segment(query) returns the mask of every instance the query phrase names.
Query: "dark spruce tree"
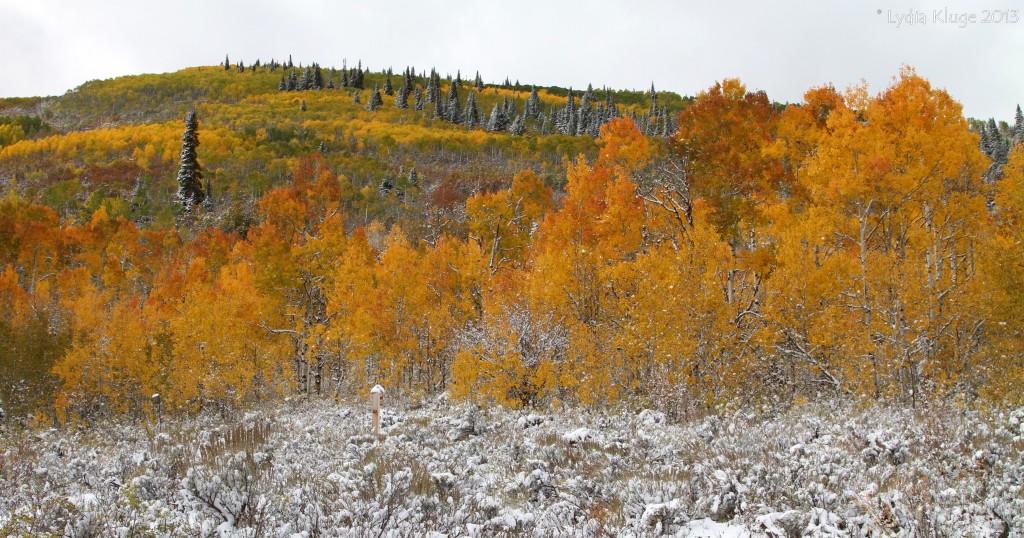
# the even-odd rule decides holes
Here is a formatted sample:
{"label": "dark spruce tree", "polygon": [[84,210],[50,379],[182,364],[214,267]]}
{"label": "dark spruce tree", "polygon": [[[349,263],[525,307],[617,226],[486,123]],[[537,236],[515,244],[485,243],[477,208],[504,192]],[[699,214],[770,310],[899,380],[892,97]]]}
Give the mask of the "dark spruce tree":
{"label": "dark spruce tree", "polygon": [[322,72],[320,67],[317,63],[313,63],[313,72],[311,84],[311,89],[321,90],[324,86],[323,77]]}
{"label": "dark spruce tree", "polygon": [[463,115],[464,117],[464,122],[467,127],[471,129],[480,124],[481,122],[480,116],[475,96],[477,92],[470,91],[466,103],[465,111]]}
{"label": "dark spruce tree", "polygon": [[449,90],[447,98],[447,103],[445,107],[446,115],[445,119],[453,123],[458,124],[462,123],[461,113],[460,109],[458,93],[458,85],[453,81],[449,86]]}
{"label": "dark spruce tree", "polygon": [[408,100],[410,92],[409,87],[402,85],[404,86],[400,88],[395,96],[395,107],[402,109],[406,109],[409,107]]}
{"label": "dark spruce tree", "polygon": [[523,135],[525,132],[525,119],[523,115],[517,115],[510,125],[509,130],[510,133],[517,136]]}
{"label": "dark spruce tree", "polygon": [[205,198],[205,194],[202,181],[203,176],[200,165],[197,159],[198,135],[198,122],[195,110],[189,110],[185,120],[185,130],[182,138],[183,142],[180,159],[180,166],[177,178],[178,184],[178,190],[175,197],[176,201],[183,206],[185,212],[189,212],[193,206],[201,204]]}
{"label": "dark spruce tree", "polygon": [[366,108],[369,111],[376,111],[379,107],[383,105],[382,97],[378,87],[375,85],[374,89]]}
{"label": "dark spruce tree", "polygon": [[383,89],[384,95],[393,96],[394,92],[392,81],[392,71],[390,67],[387,71]]}
{"label": "dark spruce tree", "polygon": [[1015,121],[1013,131],[1015,142],[1024,143],[1024,115],[1022,112],[1020,105],[1017,105],[1015,115]]}
{"label": "dark spruce tree", "polygon": [[361,66],[361,60],[360,60],[351,78],[351,83],[354,88],[360,89],[364,89],[364,74],[363,70]]}
{"label": "dark spruce tree", "polygon": [[539,117],[541,113],[540,102],[538,93],[535,87],[533,87],[529,97],[526,101],[524,108],[524,115],[529,118],[535,119]]}
{"label": "dark spruce tree", "polygon": [[474,84],[478,92],[483,92],[484,88],[484,84],[480,75],[478,71],[477,70],[474,82]]}
{"label": "dark spruce tree", "polygon": [[224,68],[225,70],[229,70],[230,68],[230,64],[228,55],[226,55],[225,58],[224,64]]}

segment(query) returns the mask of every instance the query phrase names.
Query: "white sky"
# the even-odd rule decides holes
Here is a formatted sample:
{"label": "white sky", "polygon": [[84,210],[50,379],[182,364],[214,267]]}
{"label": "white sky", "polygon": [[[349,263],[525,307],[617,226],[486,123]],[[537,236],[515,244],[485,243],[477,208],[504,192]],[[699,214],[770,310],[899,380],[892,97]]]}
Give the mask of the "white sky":
{"label": "white sky", "polygon": [[[864,78],[875,92],[882,90],[905,63],[962,103],[968,116],[1011,120],[1016,103],[1024,103],[1024,2],[997,0],[987,2],[810,0],[744,1],[594,0],[587,2],[520,0],[516,2],[416,0],[235,0],[0,0],[0,96],[58,95],[86,81],[131,74],[173,71],[188,66],[216,64],[228,53],[233,61],[293,57],[296,63],[318,62],[325,67],[359,59],[376,71],[389,65],[400,71],[407,65],[471,76],[478,69],[486,81],[519,80],[526,83],[646,89],[653,80],[657,88],[691,96],[725,77],[739,77],[752,89],[764,89],[774,101],[799,101],[807,88],[830,82],[841,89]],[[933,10],[976,14],[978,21],[965,26],[935,22]],[[983,23],[984,9],[1015,10],[1018,22]],[[912,10],[927,22],[900,26],[891,20]]]}

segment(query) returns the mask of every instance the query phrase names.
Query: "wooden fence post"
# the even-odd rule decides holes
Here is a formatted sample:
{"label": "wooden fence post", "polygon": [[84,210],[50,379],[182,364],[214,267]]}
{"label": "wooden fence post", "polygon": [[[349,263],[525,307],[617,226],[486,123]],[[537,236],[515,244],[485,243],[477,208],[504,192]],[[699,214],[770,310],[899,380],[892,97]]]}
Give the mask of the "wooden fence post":
{"label": "wooden fence post", "polygon": [[384,391],[383,387],[379,385],[375,385],[370,392],[370,399],[372,419],[374,435],[380,438],[380,418],[381,408],[383,401]]}

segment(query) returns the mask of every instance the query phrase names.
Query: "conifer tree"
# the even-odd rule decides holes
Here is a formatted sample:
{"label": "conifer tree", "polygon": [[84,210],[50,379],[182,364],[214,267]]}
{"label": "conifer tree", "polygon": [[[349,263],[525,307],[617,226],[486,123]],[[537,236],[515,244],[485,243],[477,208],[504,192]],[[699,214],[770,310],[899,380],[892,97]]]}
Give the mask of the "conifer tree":
{"label": "conifer tree", "polygon": [[349,79],[348,70],[344,68],[343,67],[341,74],[341,86],[339,87],[344,88],[349,87]]}
{"label": "conifer tree", "polygon": [[363,89],[364,85],[364,74],[363,70],[361,66],[361,60],[360,60],[354,73],[352,77],[352,86],[358,89]]}
{"label": "conifer tree", "polygon": [[455,81],[455,86],[456,84],[458,88],[462,88],[463,87],[463,83],[461,77],[461,72],[460,69],[457,73]]}
{"label": "conifer tree", "polygon": [[509,132],[514,135],[519,136],[525,134],[525,119],[523,115],[517,115],[511,124],[509,128]]}
{"label": "conifer tree", "polygon": [[316,62],[313,65],[313,71],[312,75],[311,88],[316,90],[320,90],[324,88],[323,78],[320,66]]}
{"label": "conifer tree", "polygon": [[480,123],[480,117],[476,101],[475,92],[470,91],[467,99],[464,117],[465,124],[471,129]]}
{"label": "conifer tree", "polygon": [[995,158],[999,146],[1000,138],[1000,134],[994,119],[990,118],[984,127],[982,138],[982,149],[985,154],[991,158]]}
{"label": "conifer tree", "polygon": [[658,98],[653,81],[651,87],[649,91],[650,107],[648,113],[651,116],[656,116],[658,113]]}
{"label": "conifer tree", "polygon": [[434,117],[442,120],[447,119],[446,109],[444,100],[438,99],[434,104]]}
{"label": "conifer tree", "polygon": [[328,150],[327,149],[326,142],[321,140],[318,146],[318,150],[321,154],[326,155]]}
{"label": "conifer tree", "polygon": [[394,94],[394,91],[392,83],[392,71],[390,67],[387,72],[384,84],[383,91],[384,95],[390,96]]}
{"label": "conifer tree", "polygon": [[395,97],[395,107],[402,109],[407,109],[408,107],[409,88],[403,85],[403,87],[399,89]]}
{"label": "conifer tree", "polygon": [[508,126],[508,119],[501,104],[496,103],[490,115],[486,130],[493,132],[501,132],[507,130]]}
{"label": "conifer tree", "polygon": [[403,79],[403,86],[407,88],[411,95],[412,89],[415,85],[415,76],[412,68],[407,67],[404,73]]}
{"label": "conifer tree", "polygon": [[539,95],[535,87],[532,86],[531,93],[524,106],[524,115],[529,118],[537,118],[541,115]]}
{"label": "conifer tree", "polygon": [[1015,121],[1013,130],[1015,141],[1020,143],[1024,143],[1024,115],[1022,112],[1020,105],[1017,105],[1015,115]]}
{"label": "conifer tree", "polygon": [[225,70],[229,70],[230,68],[230,64],[228,55],[226,55],[225,58],[224,64],[224,68]]}
{"label": "conifer tree", "polygon": [[378,87],[375,85],[373,92],[371,95],[370,100],[366,108],[367,110],[372,111],[376,111],[379,107],[383,105],[382,97]]}
{"label": "conifer tree", "polygon": [[203,176],[197,157],[198,137],[198,122],[195,110],[189,110],[185,120],[185,129],[182,139],[183,143],[180,158],[180,166],[177,178],[178,184],[178,190],[175,197],[177,202],[181,204],[186,212],[190,211],[193,206],[202,203],[205,197],[202,180]]}
{"label": "conifer tree", "polygon": [[457,83],[453,82],[449,85],[449,89],[445,111],[446,109],[447,120],[457,124],[461,123],[461,113],[459,104],[458,89]]}
{"label": "conifer tree", "polygon": [[300,111],[306,111],[307,109],[306,103],[304,99],[302,99],[300,105]]}
{"label": "conifer tree", "polygon": [[414,186],[418,186],[418,175],[416,167],[412,167],[409,173],[408,180],[409,185]]}
{"label": "conifer tree", "polygon": [[358,90],[354,92],[353,103],[354,104],[360,104],[361,102],[360,93]]}
{"label": "conifer tree", "polygon": [[482,92],[484,89],[484,84],[482,80],[482,78],[477,70],[474,82],[474,84],[478,92]]}
{"label": "conifer tree", "polygon": [[415,104],[414,106],[415,110],[420,111],[424,110],[425,102],[423,93],[421,89],[417,87],[414,92],[415,98]]}

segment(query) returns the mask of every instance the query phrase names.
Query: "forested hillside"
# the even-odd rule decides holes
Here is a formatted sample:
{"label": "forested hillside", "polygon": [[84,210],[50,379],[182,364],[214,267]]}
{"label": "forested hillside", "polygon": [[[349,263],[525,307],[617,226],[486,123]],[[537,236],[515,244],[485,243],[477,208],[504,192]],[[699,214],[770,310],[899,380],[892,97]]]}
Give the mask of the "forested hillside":
{"label": "forested hillside", "polygon": [[437,394],[511,406],[569,405],[651,407],[673,419],[718,409],[832,398],[897,402],[1020,403],[1024,378],[1024,227],[1024,120],[1018,107],[1014,124],[966,119],[957,100],[906,68],[885,89],[811,87],[801,103],[783,105],[733,79],[716,82],[693,99],[662,91],[546,88],[419,69],[322,68],[275,61],[246,64],[226,59],[222,65],[87,83],[61,97],[0,100],[0,307],[0,403],[10,420],[91,421],[108,416],[238,409],[249,402],[285,395],[345,396],[377,383],[410,400]]}

